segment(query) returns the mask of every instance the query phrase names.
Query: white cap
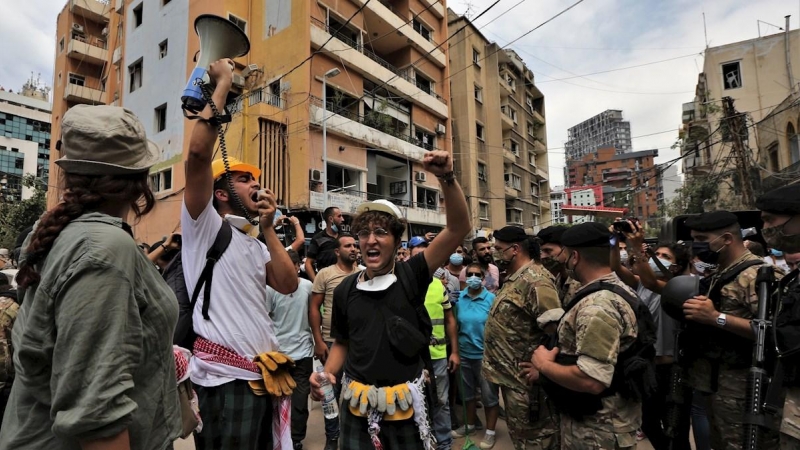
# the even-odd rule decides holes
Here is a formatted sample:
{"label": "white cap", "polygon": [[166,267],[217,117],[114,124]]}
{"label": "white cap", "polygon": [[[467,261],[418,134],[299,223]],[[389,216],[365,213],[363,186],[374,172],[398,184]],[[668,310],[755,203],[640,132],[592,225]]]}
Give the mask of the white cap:
{"label": "white cap", "polygon": [[386,213],[394,216],[397,218],[404,218],[399,208],[394,204],[387,200],[380,199],[375,201],[367,202],[363,203],[358,206],[357,211],[358,214],[369,211],[377,211]]}

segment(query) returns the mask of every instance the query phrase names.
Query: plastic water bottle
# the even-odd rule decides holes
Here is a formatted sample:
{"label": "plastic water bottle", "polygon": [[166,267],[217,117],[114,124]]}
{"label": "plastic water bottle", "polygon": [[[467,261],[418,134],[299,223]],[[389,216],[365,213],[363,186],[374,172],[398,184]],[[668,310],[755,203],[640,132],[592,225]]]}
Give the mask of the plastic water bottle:
{"label": "plastic water bottle", "polygon": [[334,390],[327,375],[324,371],[324,367],[320,365],[316,367],[315,371],[321,387],[323,395],[322,404],[322,408],[325,419],[334,419],[338,417],[339,411]]}

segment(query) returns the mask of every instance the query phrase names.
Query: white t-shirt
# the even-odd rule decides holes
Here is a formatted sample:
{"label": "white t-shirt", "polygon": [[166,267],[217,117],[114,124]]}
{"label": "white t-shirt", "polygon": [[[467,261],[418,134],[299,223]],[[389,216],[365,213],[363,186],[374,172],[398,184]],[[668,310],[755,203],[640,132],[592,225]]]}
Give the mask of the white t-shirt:
{"label": "white t-shirt", "polygon": [[[214,267],[209,314],[210,320],[204,320],[202,313],[204,298],[202,289],[193,313],[193,323],[196,334],[230,349],[251,362],[259,353],[279,350],[279,346],[266,302],[266,265],[271,258],[265,244],[233,228],[231,243]],[[223,221],[210,202],[196,220],[192,219],[184,202],[181,209],[182,240],[182,262],[188,292],[192,293],[205,265],[205,255],[212,245]],[[260,380],[260,374],[222,364],[203,361],[198,358],[191,358],[190,366],[192,383],[212,388],[234,380]]]}

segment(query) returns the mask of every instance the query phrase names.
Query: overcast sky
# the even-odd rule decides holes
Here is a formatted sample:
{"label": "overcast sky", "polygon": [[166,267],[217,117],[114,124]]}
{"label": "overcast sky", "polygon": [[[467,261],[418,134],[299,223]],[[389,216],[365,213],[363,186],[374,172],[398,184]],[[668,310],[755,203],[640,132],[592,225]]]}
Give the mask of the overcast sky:
{"label": "overcast sky", "polygon": [[[678,157],[678,151],[669,149],[676,139],[681,117],[681,104],[692,100],[698,72],[702,69],[704,48],[703,11],[705,16],[709,46],[715,46],[758,37],[757,20],[783,27],[785,15],[791,14],[791,29],[800,27],[800,0],[585,0],[571,10],[511,45],[533,71],[536,83],[545,95],[551,185],[563,184],[564,145],[569,127],[607,109],[622,109],[626,120],[631,122],[632,136],[656,134],[632,140],[634,150],[659,149],[659,162]],[[42,80],[52,86],[56,18],[66,2],[59,0],[4,1],[0,21],[0,86],[17,91],[32,74],[41,74]],[[486,36],[504,46],[578,0],[501,0],[498,4],[475,23]],[[470,10],[473,18],[495,0],[453,0],[448,6],[460,13]],[[761,23],[761,35],[778,33],[778,28]],[[601,74],[581,76],[606,71]]]}

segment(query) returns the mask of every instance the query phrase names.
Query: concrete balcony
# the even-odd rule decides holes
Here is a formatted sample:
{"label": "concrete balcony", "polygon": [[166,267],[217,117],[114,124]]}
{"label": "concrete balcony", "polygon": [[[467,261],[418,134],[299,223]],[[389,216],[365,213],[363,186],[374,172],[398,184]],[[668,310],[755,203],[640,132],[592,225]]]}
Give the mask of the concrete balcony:
{"label": "concrete balcony", "polygon": [[517,161],[517,156],[512,152],[504,146],[503,151],[504,159],[508,161],[513,163]]}
{"label": "concrete balcony", "polygon": [[545,124],[545,120],[543,116],[538,112],[535,109],[531,111],[534,120],[542,124]]}
{"label": "concrete balcony", "polygon": [[95,104],[102,104],[103,91],[85,86],[80,86],[75,84],[67,83],[64,92],[64,99],[71,102],[95,105]]}
{"label": "concrete balcony", "polygon": [[70,0],[69,5],[70,11],[74,14],[92,21],[101,23],[108,22],[109,18],[108,17],[112,9],[111,2],[103,2],[96,0]]}
{"label": "concrete balcony", "polygon": [[412,203],[405,201],[362,192],[338,193],[333,193],[329,192],[326,200],[324,193],[316,192],[309,192],[309,205],[311,209],[323,211],[327,206],[333,206],[339,208],[344,214],[355,215],[358,205],[366,201],[384,198],[391,201],[397,205],[405,219],[409,222],[413,223],[443,226],[446,224],[446,217],[442,207],[434,208],[422,207],[418,204]]}
{"label": "concrete balcony", "polygon": [[[409,23],[411,17],[400,17],[388,7],[379,1],[355,0],[353,2],[356,6],[361,7],[366,3],[366,9],[380,17],[389,26],[404,36],[423,54],[440,68],[444,68],[447,64],[447,60],[444,53],[438,45],[438,44],[426,39],[412,28]],[[446,13],[440,2],[442,16],[445,17]],[[422,0],[425,2],[435,0]]]}
{"label": "concrete balcony", "polygon": [[516,124],[514,120],[511,116],[511,111],[508,105],[501,106],[502,130],[505,131],[510,130],[514,128]]}
{"label": "concrete balcony", "polygon": [[547,149],[545,145],[538,139],[534,139],[534,151],[538,154],[543,154],[547,152]]}
{"label": "concrete balcony", "polygon": [[503,89],[500,90],[501,97],[512,95],[516,92],[512,88],[503,77],[502,73],[499,79],[499,83]]}
{"label": "concrete balcony", "polygon": [[531,166],[531,170],[535,176],[540,180],[538,181],[543,181],[548,179],[548,173],[544,171],[544,170],[540,168],[535,166]]}
{"label": "concrete balcony", "polygon": [[[90,64],[97,65],[103,65],[108,59],[108,50],[100,46],[73,38],[69,41],[68,50],[68,57]],[[97,45],[102,41],[96,41]]]}
{"label": "concrete balcony", "polygon": [[446,17],[446,12],[444,7],[442,3],[436,0],[422,0],[422,2],[437,18],[441,19]]}
{"label": "concrete balcony", "polygon": [[[398,156],[421,162],[427,150],[416,143],[414,139],[409,136],[397,137],[369,126],[359,117],[346,117],[328,110],[326,123],[327,133],[334,134],[356,140],[377,149],[381,149]],[[311,123],[321,127],[323,115],[323,110],[321,106],[321,100],[312,97],[309,113]]]}
{"label": "concrete balcony", "polygon": [[359,72],[363,76],[367,75],[382,82],[390,80],[386,85],[412,101],[416,105],[424,108],[444,119],[449,118],[449,111],[445,99],[434,92],[428,93],[418,88],[408,74],[407,70],[398,69],[361,45],[353,42],[344,42],[338,36],[331,39],[326,24],[312,17],[310,32],[312,46],[316,51],[324,45],[323,52],[329,53],[337,59],[341,58],[352,70]]}

